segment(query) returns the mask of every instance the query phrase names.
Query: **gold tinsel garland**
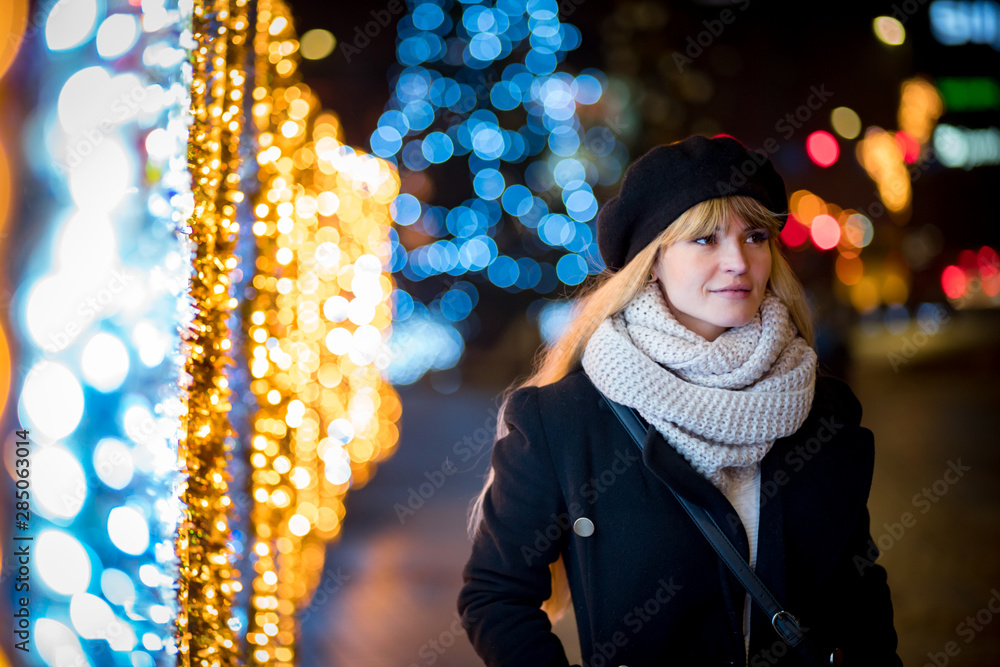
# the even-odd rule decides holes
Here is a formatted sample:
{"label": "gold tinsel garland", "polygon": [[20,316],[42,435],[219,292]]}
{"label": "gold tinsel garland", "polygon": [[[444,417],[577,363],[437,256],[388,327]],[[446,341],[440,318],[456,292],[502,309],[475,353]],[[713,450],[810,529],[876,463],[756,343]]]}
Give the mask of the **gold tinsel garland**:
{"label": "gold tinsel garland", "polygon": [[[368,340],[388,335],[392,280],[381,268],[388,260],[389,204],[398,193],[398,175],[387,163],[343,146],[337,117],[319,111],[319,101],[298,76],[298,43],[287,6],[279,0],[259,0],[253,118],[257,129],[260,190],[254,207],[257,248],[255,295],[246,321],[253,390],[260,407],[254,418],[251,454],[255,568],[248,633],[252,664],[294,665],[298,628],[295,614],[307,604],[320,581],[326,542],[338,535],[345,512],[343,498],[349,488],[364,485],[377,463],[392,452],[398,436],[394,423],[401,413],[398,396],[377,371],[388,363],[384,346],[368,347],[365,353],[331,349],[331,340],[361,330]],[[341,323],[347,317],[332,312],[327,301],[339,299],[344,306],[352,296],[370,310],[367,324]]]}
{"label": "gold tinsel garland", "polygon": [[[293,666],[298,632],[296,614],[307,604],[320,581],[326,542],[340,534],[346,490],[362,486],[396,446],[399,397],[379,373],[389,363],[384,339],[390,331],[392,279],[382,267],[389,262],[389,206],[399,191],[398,175],[388,163],[344,146],[338,118],[326,112],[298,75],[298,44],[289,10],[281,0],[257,0],[254,44],[253,123],[257,131],[259,192],[254,205],[255,269],[252,300],[243,306],[253,393],[259,406],[252,418],[247,454],[252,470],[250,478],[253,581],[246,639],[252,664]],[[198,0],[194,3],[190,134],[188,152],[195,204],[188,231],[195,250],[190,293],[196,314],[185,336],[186,406],[179,445],[182,514],[175,545],[180,564],[177,633],[180,666],[230,667],[244,662],[231,612],[235,594],[241,591],[229,525],[235,518],[229,488],[227,440],[235,436],[228,421],[230,389],[223,370],[233,363],[227,317],[239,303],[230,294],[230,271],[236,267],[237,207],[243,198],[239,177],[247,49],[249,0]]]}
{"label": "gold tinsel garland", "polygon": [[182,513],[174,545],[180,562],[176,627],[179,665],[203,667],[233,666],[239,664],[239,640],[230,624],[233,595],[240,590],[230,527],[233,511],[229,490],[227,439],[234,435],[228,421],[230,390],[223,370],[232,363],[230,352],[232,345],[226,320],[237,301],[229,293],[231,270],[237,265],[233,252],[237,236],[236,207],[243,197],[239,187],[240,148],[246,42],[248,29],[247,0],[196,0],[193,7],[192,32],[195,46],[191,54],[192,71],[191,96],[192,123],[189,131],[188,158],[195,204],[188,232],[194,251],[192,276],[189,291],[195,316],[184,336],[186,411],[182,417],[178,453],[179,468],[183,475],[180,491]]}

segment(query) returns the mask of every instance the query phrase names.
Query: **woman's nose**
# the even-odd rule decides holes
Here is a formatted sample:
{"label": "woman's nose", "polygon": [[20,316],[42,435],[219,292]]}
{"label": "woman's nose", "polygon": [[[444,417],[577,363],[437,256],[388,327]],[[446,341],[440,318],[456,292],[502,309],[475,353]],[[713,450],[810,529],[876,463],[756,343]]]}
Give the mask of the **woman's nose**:
{"label": "woman's nose", "polygon": [[744,249],[740,243],[726,243],[722,248],[723,256],[721,263],[721,269],[729,271],[737,271],[741,272],[746,270],[748,265]]}

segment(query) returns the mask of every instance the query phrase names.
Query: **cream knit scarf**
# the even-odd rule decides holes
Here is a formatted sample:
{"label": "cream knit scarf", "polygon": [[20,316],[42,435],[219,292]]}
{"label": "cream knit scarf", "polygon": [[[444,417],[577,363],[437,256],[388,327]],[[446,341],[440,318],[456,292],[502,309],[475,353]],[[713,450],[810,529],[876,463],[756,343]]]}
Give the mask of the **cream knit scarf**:
{"label": "cream knit scarf", "polygon": [[584,370],[598,389],[613,400],[636,409],[694,468],[725,493],[751,476],[776,439],[794,433],[806,419],[812,405],[818,356],[799,334],[784,304],[768,289],[755,317],[743,326],[730,328],[711,343],[680,324],[669,310],[658,282],[651,282],[620,312],[604,320],[589,340],[582,359]]}

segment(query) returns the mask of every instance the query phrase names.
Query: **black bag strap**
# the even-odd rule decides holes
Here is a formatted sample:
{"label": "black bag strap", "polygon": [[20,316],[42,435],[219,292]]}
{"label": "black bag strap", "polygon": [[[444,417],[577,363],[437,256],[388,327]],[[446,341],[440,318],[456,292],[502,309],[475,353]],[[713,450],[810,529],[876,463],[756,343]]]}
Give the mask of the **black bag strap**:
{"label": "black bag strap", "polygon": [[[668,484],[668,488],[707,539],[721,559],[771,620],[771,624],[778,636],[795,648],[813,665],[841,665],[842,652],[835,648],[826,658],[805,636],[806,628],[802,627],[797,618],[783,607],[744,560],[714,519],[704,508],[685,499]],[[647,434],[633,410],[604,396],[609,405],[641,451]]]}

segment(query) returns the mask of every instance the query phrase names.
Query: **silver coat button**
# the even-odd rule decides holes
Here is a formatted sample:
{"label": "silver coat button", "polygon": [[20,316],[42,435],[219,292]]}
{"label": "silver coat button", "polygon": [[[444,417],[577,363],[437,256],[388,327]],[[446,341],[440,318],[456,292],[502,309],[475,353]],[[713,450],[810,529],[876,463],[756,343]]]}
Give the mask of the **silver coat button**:
{"label": "silver coat button", "polygon": [[582,537],[589,537],[594,533],[595,527],[593,522],[589,518],[581,517],[574,522],[573,529],[576,534]]}

